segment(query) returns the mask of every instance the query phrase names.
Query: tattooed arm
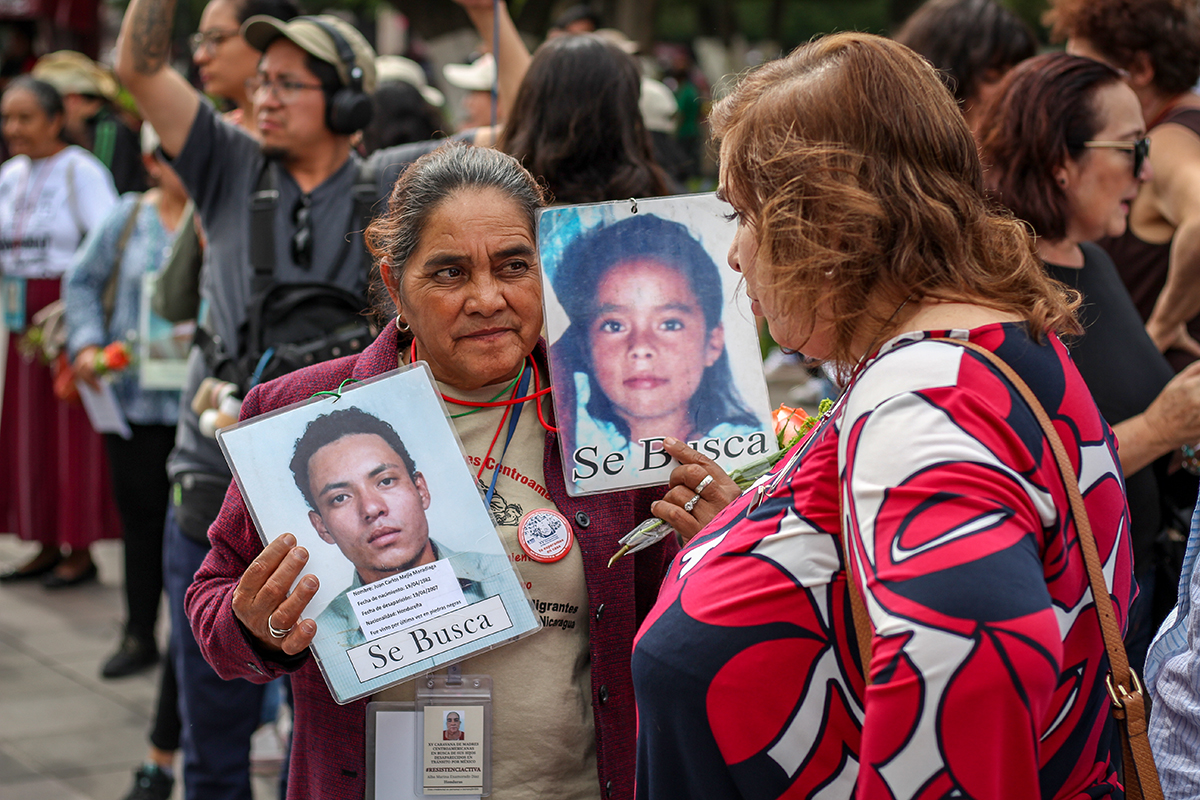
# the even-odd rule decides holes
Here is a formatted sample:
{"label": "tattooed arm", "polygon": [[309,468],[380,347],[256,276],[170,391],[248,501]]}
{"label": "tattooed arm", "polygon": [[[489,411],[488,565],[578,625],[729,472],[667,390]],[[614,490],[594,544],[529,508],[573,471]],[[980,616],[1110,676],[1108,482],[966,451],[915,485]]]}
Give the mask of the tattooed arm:
{"label": "tattooed arm", "polygon": [[160,137],[163,149],[170,156],[177,155],[185,142],[196,116],[200,101],[198,93],[169,63],[171,36],[176,0],[131,0],[125,15],[116,51],[116,74],[134,97],[146,120],[150,122]]}

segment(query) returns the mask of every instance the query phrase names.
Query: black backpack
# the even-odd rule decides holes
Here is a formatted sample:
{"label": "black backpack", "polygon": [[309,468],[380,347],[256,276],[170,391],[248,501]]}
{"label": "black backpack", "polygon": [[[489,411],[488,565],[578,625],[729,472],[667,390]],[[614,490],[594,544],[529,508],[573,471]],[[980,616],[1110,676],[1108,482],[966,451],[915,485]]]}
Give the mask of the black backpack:
{"label": "black backpack", "polygon": [[[234,354],[218,336],[199,330],[196,337],[212,375],[238,386],[241,397],[256,385],[309,365],[362,351],[378,335],[378,328],[368,314],[368,297],[335,285],[321,282],[283,283],[274,280],[274,213],[280,197],[269,161],[261,172],[251,203],[251,262],[254,269],[250,300]],[[377,196],[376,181],[363,166],[354,189],[354,215],[365,229]],[[349,231],[339,264],[349,252],[351,235]]]}

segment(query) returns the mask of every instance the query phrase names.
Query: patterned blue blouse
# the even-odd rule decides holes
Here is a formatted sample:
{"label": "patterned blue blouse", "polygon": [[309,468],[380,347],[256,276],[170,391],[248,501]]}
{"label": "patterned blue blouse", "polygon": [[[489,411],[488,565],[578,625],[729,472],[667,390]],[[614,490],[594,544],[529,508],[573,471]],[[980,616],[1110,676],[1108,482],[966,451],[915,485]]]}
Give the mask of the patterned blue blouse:
{"label": "patterned blue blouse", "polygon": [[[102,299],[105,285],[111,273],[119,239],[130,214],[135,210],[141,194],[128,193],[120,197],[113,211],[84,239],[62,281],[69,332],[68,348],[71,358],[87,346],[103,346],[116,340],[135,339],[137,335],[143,274],[161,269],[176,237],[164,228],[157,210],[153,205],[143,205],[125,247],[120,264],[120,275],[112,317],[106,331]],[[144,390],[139,386],[136,364],[114,379],[113,389],[129,423],[145,425],[176,425],[181,393],[176,390]],[[183,215],[179,225],[187,224],[191,216]]]}

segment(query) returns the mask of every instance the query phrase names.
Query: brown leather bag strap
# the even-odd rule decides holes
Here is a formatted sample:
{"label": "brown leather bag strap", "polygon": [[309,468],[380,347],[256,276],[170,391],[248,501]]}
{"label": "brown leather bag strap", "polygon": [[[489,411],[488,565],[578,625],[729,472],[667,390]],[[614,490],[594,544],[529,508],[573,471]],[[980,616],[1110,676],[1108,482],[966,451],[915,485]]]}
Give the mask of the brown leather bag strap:
{"label": "brown leather bag strap", "polygon": [[[953,344],[977,353],[998,369],[1021,395],[1037,419],[1053,452],[1068,496],[1076,526],[1077,536],[1085,563],[1111,670],[1106,681],[1122,744],[1126,800],[1162,800],[1163,794],[1148,739],[1145,699],[1142,685],[1137,675],[1130,667],[1104,575],[1102,564],[1075,472],[1062,441],[1040,401],[1020,376],[1002,359],[990,350],[967,340],[938,337],[930,340]],[[871,647],[874,630],[863,599],[853,575],[848,530],[842,542],[855,631],[866,681],[870,684]],[[839,508],[844,501],[839,487]],[[846,520],[843,508],[840,519]]]}
{"label": "brown leather bag strap", "polygon": [[[848,535],[841,537],[841,541],[846,572],[846,578],[849,591],[852,616],[865,684],[871,685],[870,667],[874,629],[864,599],[854,578],[851,565]],[[845,519],[844,512],[840,518]],[[842,495],[839,489],[839,500]]]}
{"label": "brown leather bag strap", "polygon": [[1148,740],[1144,697],[1141,682],[1130,667],[1108,588],[1104,578],[1102,563],[1075,472],[1062,441],[1044,408],[1028,386],[1006,362],[990,350],[967,340],[940,338],[932,340],[955,344],[981,355],[1000,371],[1023,397],[1040,424],[1052,449],[1067,492],[1076,526],[1077,538],[1086,566],[1111,670],[1107,683],[1114,713],[1122,732],[1125,768],[1126,797],[1130,800],[1159,800],[1163,795]]}

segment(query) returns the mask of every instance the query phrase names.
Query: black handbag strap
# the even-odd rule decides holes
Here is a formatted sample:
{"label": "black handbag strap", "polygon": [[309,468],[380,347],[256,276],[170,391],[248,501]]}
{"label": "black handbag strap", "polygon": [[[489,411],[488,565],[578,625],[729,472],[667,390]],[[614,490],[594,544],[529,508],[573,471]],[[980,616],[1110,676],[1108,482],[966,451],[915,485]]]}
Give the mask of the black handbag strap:
{"label": "black handbag strap", "polygon": [[274,276],[275,258],[274,216],[279,200],[279,194],[273,161],[265,159],[250,200],[250,233],[249,254],[253,271],[251,287],[251,298],[255,297],[269,288]]}

